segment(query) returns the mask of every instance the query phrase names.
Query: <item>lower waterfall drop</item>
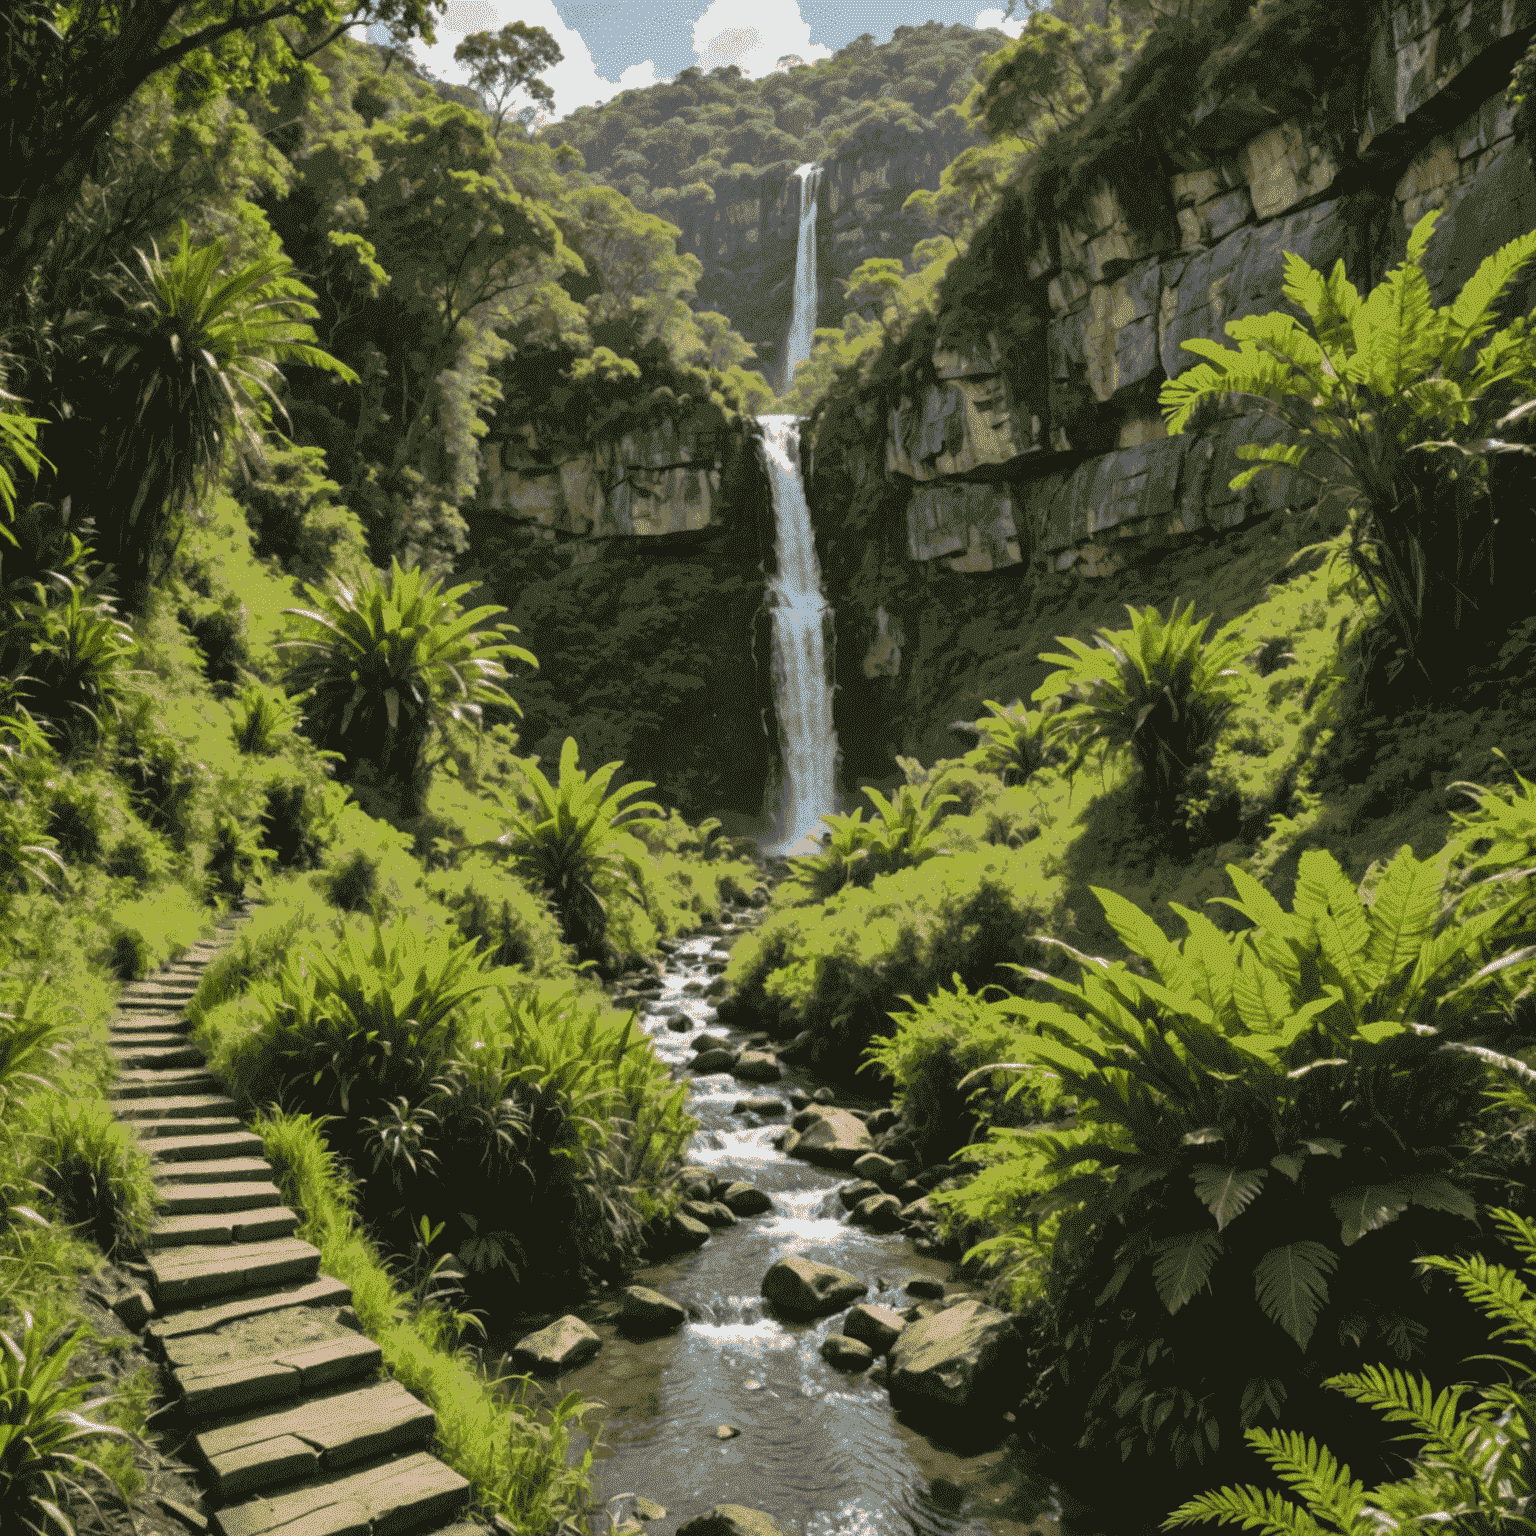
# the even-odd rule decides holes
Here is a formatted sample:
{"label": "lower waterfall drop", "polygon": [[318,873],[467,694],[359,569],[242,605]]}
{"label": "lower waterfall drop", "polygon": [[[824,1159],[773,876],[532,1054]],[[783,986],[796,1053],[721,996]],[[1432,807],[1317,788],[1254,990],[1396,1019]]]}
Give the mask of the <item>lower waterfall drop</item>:
{"label": "lower waterfall drop", "polygon": [[771,479],[776,526],[777,573],[768,584],[773,630],[773,676],[783,768],[780,780],[770,791],[771,842],[766,852],[808,851],[817,835],[820,817],[838,810],[837,773],[838,750],[827,671],[826,623],[829,611],[820,587],[820,571],[798,463],[798,419],[791,416],[764,416],[762,421],[766,464]]}

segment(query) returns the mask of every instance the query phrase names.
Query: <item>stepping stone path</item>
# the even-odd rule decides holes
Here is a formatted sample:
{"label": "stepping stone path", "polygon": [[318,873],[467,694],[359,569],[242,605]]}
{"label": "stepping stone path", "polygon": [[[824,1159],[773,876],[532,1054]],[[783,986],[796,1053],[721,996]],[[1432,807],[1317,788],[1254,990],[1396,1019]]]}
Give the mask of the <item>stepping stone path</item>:
{"label": "stepping stone path", "polygon": [[284,1206],[259,1136],[246,1129],[191,1040],[185,1010],[209,961],[222,950],[249,914],[241,913],[219,925],[220,932],[153,977],[124,986],[108,1042],[118,1066],[112,1102],[115,1115],[140,1137],[164,1210],[148,1235],[143,1269],[154,1308],[145,1333],[148,1347],[163,1358],[185,1410],[204,1477],[211,1536],[395,1536],[413,1531],[441,1536],[485,1536],[485,1527],[462,1517],[471,1495],[468,1481],[426,1451],[436,1428],[434,1411],[382,1372],[381,1348],[360,1333],[347,1285],[319,1273],[320,1251],[295,1236],[297,1215]]}

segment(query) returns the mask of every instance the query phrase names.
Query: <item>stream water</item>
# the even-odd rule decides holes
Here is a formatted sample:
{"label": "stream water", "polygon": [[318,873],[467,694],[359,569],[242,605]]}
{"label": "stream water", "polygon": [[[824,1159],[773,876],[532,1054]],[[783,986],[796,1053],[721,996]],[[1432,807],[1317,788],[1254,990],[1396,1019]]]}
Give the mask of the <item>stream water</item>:
{"label": "stream water", "polygon": [[[647,1523],[647,1536],[666,1536],[716,1503],[735,1503],[769,1512],[785,1530],[807,1536],[905,1536],[908,1532],[1059,1536],[1060,1510],[1053,1487],[1033,1469],[1011,1433],[988,1444],[947,1444],[900,1421],[883,1388],[864,1375],[840,1373],[821,1359],[817,1347],[837,1326],[836,1318],[793,1324],[764,1313],[762,1276],[777,1259],[796,1253],[849,1270],[870,1284],[869,1299],[904,1308],[912,1300],[901,1289],[914,1276],[946,1280],[949,1264],[917,1255],[901,1234],[878,1234],[847,1224],[835,1190],[844,1176],[784,1156],[770,1141],[790,1117],[731,1113],[738,1098],[814,1092],[817,1081],[787,1064],[781,1083],[739,1084],[726,1074],[694,1077],[690,1108],[700,1124],[685,1161],[750,1182],[773,1197],[773,1210],[715,1231],[701,1248],[642,1267],[631,1278],[686,1305],[690,1319],[678,1333],[637,1341],[616,1330],[617,1301],[601,1298],[576,1310],[604,1339],[592,1361],[540,1386],[551,1405],[571,1389],[604,1404],[593,1478],[595,1501],[621,1520],[639,1493],[665,1507],[666,1514]],[[662,992],[642,1009],[641,1021],[661,1057],[682,1079],[696,1029],[674,1033],[665,1020],[683,1012],[696,1026],[741,1037],[720,1025],[702,989],[747,921],[682,942],[665,967]],[[849,1108],[875,1108],[874,1102],[838,1097]],[[732,1439],[716,1438],[722,1424],[741,1431]]]}

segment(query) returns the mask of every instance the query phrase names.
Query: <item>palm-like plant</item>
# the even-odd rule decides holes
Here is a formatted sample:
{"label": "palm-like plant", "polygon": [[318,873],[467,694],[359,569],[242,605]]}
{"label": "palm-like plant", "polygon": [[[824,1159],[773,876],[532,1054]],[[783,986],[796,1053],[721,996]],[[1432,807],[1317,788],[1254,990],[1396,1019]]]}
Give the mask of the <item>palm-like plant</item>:
{"label": "palm-like plant", "polygon": [[104,715],[120,695],[121,671],[139,648],[130,628],[116,615],[110,599],[91,595],[76,582],[67,581],[63,600],[36,609],[27,672],[16,684],[17,692],[35,709],[45,732],[67,756],[100,739]]}
{"label": "palm-like plant", "polygon": [[36,1328],[30,1314],[22,1312],[23,1330],[20,1342],[0,1330],[0,1527],[34,1536],[75,1536],[75,1526],[62,1506],[69,1495],[85,1500],[102,1520],[94,1498],[79,1476],[104,1473],[76,1449],[83,1442],[100,1435],[127,1436],[123,1429],[84,1417],[108,1404],[111,1395],[84,1402],[92,1383],[64,1384],[62,1377],[81,1340],[77,1325],[65,1325],[46,1338]]}
{"label": "palm-like plant", "polygon": [[[1135,905],[1104,889],[1095,892],[1122,941],[1152,975],[1075,953],[1084,975],[1077,983],[1024,969],[1061,1000],[1014,999],[997,1005],[1039,1033],[1020,1035],[1017,1064],[1054,1075],[1077,1102],[1077,1129],[1034,1138],[1017,1174],[1047,1186],[1030,1215],[1064,1214],[1053,1260],[1061,1327],[1061,1375],[1093,1380],[1084,1444],[1108,1436],[1201,1456],[1232,1417],[1247,1427],[1280,1404],[1300,1354],[1325,1361],[1376,1333],[1406,1356],[1422,1336],[1423,1291],[1382,1282],[1384,1250],[1422,1253],[1426,1238],[1477,1212],[1461,1176],[1464,1144],[1482,1107],[1487,1073],[1522,1028],[1501,1004],[1532,963],[1532,951],[1507,949],[1532,906],[1518,886],[1481,887],[1488,904],[1468,917],[1446,893],[1444,868],[1399,850],[1366,905],[1328,853],[1304,853],[1291,912],[1239,867],[1227,866],[1238,898],[1220,898],[1254,926],[1228,935],[1202,915],[1175,905],[1190,934],[1175,944]],[[1115,1319],[1113,1361],[1095,1328]],[[1243,1350],[1227,1350],[1231,1328],[1243,1333]]]}
{"label": "palm-like plant", "polygon": [[[1530,1359],[1502,1362],[1519,1372],[1519,1380],[1492,1385],[1472,1406],[1463,1403],[1471,1389],[1462,1385],[1436,1392],[1428,1381],[1380,1365],[1333,1377],[1327,1385],[1407,1429],[1422,1447],[1408,1476],[1369,1491],[1327,1450],[1298,1431],[1248,1430],[1246,1437],[1301,1500],[1300,1504],[1275,1490],[1231,1486],[1190,1499],[1164,1521],[1164,1529],[1203,1523],[1234,1524],[1272,1536],[1381,1536],[1381,1532],[1441,1529],[1480,1533],[1530,1532],[1536,1512],[1536,1298],[1513,1270],[1473,1257],[1426,1257],[1419,1266],[1447,1273],[1496,1327],[1493,1336],[1520,1342]],[[1505,1209],[1491,1214],[1526,1262],[1527,1273],[1536,1276],[1536,1225]]]}
{"label": "palm-like plant", "polygon": [[[55,840],[41,832],[30,799],[42,789],[41,782],[56,759],[47,736],[23,708],[16,713],[0,716],[0,918],[7,913],[14,887],[25,880],[51,885],[50,864],[61,875],[66,868],[56,849]],[[0,1089],[3,1089],[3,1059],[0,1059]],[[0,1109],[4,1092],[0,1091]]]}
{"label": "palm-like plant", "polygon": [[[1200,403],[1237,395],[1294,433],[1294,442],[1238,448],[1256,466],[1232,479],[1231,489],[1242,489],[1266,466],[1284,465],[1315,482],[1324,495],[1342,493],[1350,514],[1349,561],[1378,606],[1381,621],[1397,648],[1388,673],[1410,664],[1428,678],[1463,671],[1467,636],[1496,634],[1506,601],[1526,598],[1524,530],[1501,529],[1488,495],[1488,454],[1532,451],[1497,435],[1534,407],[1508,408],[1536,391],[1536,342],[1520,318],[1473,352],[1494,325],[1494,307],[1522,265],[1536,255],[1536,232],[1524,234],[1484,260],[1452,305],[1434,309],[1420,264],[1440,211],[1432,210],[1415,224],[1404,261],[1362,300],[1339,261],[1327,280],[1295,253],[1287,253],[1286,297],[1307,314],[1315,335],[1281,312],[1227,322],[1236,352],[1201,338],[1181,346],[1209,360],[1164,383],[1159,398],[1171,433],[1185,429]],[[1320,459],[1337,473],[1331,477],[1311,466]]]}
{"label": "palm-like plant", "polygon": [[174,256],[138,252],[141,273],[122,268],[128,301],[122,315],[90,318],[80,339],[83,349],[100,365],[109,414],[97,452],[110,466],[108,502],[95,510],[99,552],[116,570],[119,593],[130,612],[141,612],[169,529],[182,508],[211,482],[230,447],[259,454],[261,429],[268,404],[282,408],[272,385],[281,378],[278,364],[291,361],[337,373],[351,384],[355,373],[313,343],[314,292],[292,275],[292,263],[283,255],[268,256],[220,279],[225,253],[221,241],[194,249],[183,219]]}
{"label": "palm-like plant", "polygon": [[[8,519],[15,511],[16,485],[10,469],[12,461],[28,476],[35,476],[43,464],[51,464],[40,451],[36,439],[37,429],[45,421],[10,410],[0,409],[0,507]],[[11,405],[19,403],[14,397],[0,389],[0,403]],[[0,538],[14,544],[14,538],[4,526],[0,524]]]}
{"label": "palm-like plant", "polygon": [[1067,702],[1049,722],[1048,732],[1077,746],[1067,772],[1074,772],[1095,745],[1105,754],[1128,747],[1133,753],[1151,804],[1162,813],[1171,811],[1187,772],[1211,746],[1233,707],[1240,641],[1219,634],[1207,643],[1204,636],[1211,619],[1192,620],[1193,601],[1181,608],[1176,600],[1166,624],[1155,606],[1139,610],[1128,605],[1130,629],[1097,631],[1093,647],[1072,637],[1057,637],[1068,653],[1041,653],[1040,659],[1062,664],[1032,694],[1036,702],[1066,697]]}
{"label": "palm-like plant", "polygon": [[976,748],[966,756],[966,760],[999,775],[1005,784],[1026,782],[1042,765],[1045,757],[1047,716],[1042,711],[1032,714],[1018,699],[1006,707],[992,700],[984,700],[990,716],[974,721],[974,727],[980,739]]}
{"label": "palm-like plant", "polygon": [[283,691],[253,682],[230,705],[231,721],[235,744],[242,753],[258,756],[269,756],[276,751],[278,742],[291,728],[295,713]]}
{"label": "palm-like plant", "polygon": [[508,679],[507,662],[538,663],[531,653],[503,638],[516,627],[489,621],[506,610],[490,604],[465,611],[459,602],[472,588],[467,584],[444,591],[417,568],[405,569],[392,559],[390,572],[354,588],[339,580],[331,593],[306,585],[312,607],[283,610],[299,620],[302,633],[277,645],[288,657],[287,684],[302,706],[305,720],[319,747],[338,752],[348,779],[367,761],[401,794],[404,814],[418,815],[432,769],[426,752],[433,740],[461,722],[479,722],[485,703],[519,711],[515,701],[501,685]]}
{"label": "palm-like plant", "polygon": [[635,781],[609,793],[609,782],[623,764],[615,760],[588,775],[578,767],[579,748],[574,738],[567,737],[562,747],[558,783],[551,783],[535,763],[524,767],[536,804],[527,811],[500,797],[514,829],[497,846],[509,847],[520,865],[542,884],[559,916],[565,938],[584,959],[602,958],[607,910],[597,887],[599,875],[627,877],[638,900],[645,903],[642,869],[649,852],[633,832],[644,824],[666,820],[661,805],[632,798],[655,786],[649,781]]}

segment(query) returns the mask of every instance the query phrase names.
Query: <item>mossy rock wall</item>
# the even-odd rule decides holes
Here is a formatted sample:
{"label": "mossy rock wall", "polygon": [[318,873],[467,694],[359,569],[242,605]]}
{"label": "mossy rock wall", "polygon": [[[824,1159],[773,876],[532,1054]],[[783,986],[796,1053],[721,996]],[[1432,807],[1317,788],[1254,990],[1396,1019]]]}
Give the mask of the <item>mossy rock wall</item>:
{"label": "mossy rock wall", "polygon": [[[1536,179],[1503,97],[1513,67],[1536,34],[1536,0],[1319,5],[1285,0],[1261,12],[1213,3],[1195,27],[1173,26],[1152,40],[1111,98],[1047,149],[950,271],[937,319],[914,326],[864,382],[837,386],[804,436],[803,463],[828,593],[837,615],[837,722],[847,777],[889,775],[893,752],[943,740],[946,721],[978,712],[931,674],[941,652],[983,657],[977,635],[1019,627],[1060,580],[1113,584],[1120,601],[1140,601],[1138,573],[1191,541],[1221,549],[1240,529],[1312,501],[1305,482],[1275,472],[1234,493],[1240,443],[1272,440],[1279,427],[1235,414],[1169,439],[1156,402],[1162,382],[1197,361],[1179,343],[1198,337],[1225,343],[1228,320],[1283,309],[1286,252],[1326,272],[1339,260],[1364,292],[1404,256],[1410,229],[1428,209],[1444,209],[1423,263],[1436,304],[1450,302],[1484,257],[1536,225]],[[1527,273],[1505,301],[1506,317],[1536,304],[1536,278]],[[1221,606],[1217,589],[1185,592],[1205,611]]]}

